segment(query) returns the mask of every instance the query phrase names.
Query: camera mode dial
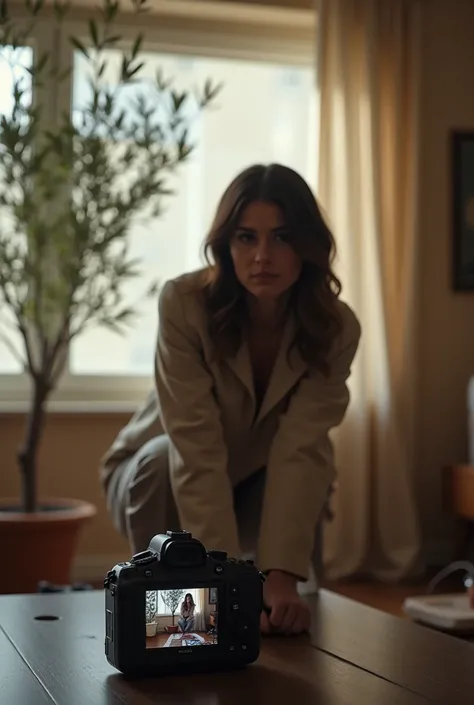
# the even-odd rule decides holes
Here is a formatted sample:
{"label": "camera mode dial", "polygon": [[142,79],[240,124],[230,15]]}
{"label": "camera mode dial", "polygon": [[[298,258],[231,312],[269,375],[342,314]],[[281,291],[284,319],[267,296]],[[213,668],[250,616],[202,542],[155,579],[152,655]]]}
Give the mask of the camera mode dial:
{"label": "camera mode dial", "polygon": [[149,564],[157,560],[157,554],[153,551],[147,550],[136,554],[135,554],[131,560],[132,564],[136,565],[140,565],[140,566]]}
{"label": "camera mode dial", "polygon": [[225,551],[215,550],[213,549],[208,552],[209,557],[215,560],[222,561],[226,561],[227,559],[227,554]]}

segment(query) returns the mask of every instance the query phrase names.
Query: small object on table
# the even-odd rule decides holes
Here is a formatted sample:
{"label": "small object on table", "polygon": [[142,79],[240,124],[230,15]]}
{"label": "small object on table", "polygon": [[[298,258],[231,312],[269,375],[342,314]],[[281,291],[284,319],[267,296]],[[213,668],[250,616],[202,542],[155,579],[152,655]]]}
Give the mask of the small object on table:
{"label": "small object on table", "polygon": [[[468,561],[456,561],[449,565],[438,573],[429,584],[426,596],[409,597],[404,601],[403,610],[410,618],[434,628],[467,635],[474,634],[474,565]],[[436,587],[450,575],[459,570],[465,571],[464,583],[465,591],[458,594],[433,594]]]}

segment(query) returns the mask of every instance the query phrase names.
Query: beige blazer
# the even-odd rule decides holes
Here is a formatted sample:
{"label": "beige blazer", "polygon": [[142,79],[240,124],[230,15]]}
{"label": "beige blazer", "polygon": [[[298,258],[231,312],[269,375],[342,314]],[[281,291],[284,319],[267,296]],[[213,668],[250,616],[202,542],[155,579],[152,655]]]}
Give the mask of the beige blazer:
{"label": "beige blazer", "polygon": [[182,527],[191,532],[208,547],[226,550],[231,556],[240,554],[237,526],[233,508],[233,487],[259,468],[266,467],[266,480],[257,550],[257,563],[262,570],[279,569],[293,573],[303,580],[308,578],[316,526],[335,475],[333,451],[328,432],[343,420],[349,401],[347,382],[361,334],[360,324],[352,310],[342,302],[338,303],[343,319],[343,332],[331,353],[332,376],[328,379],[305,363],[295,348],[288,353],[295,331],[294,320],[288,321],[267,391],[258,413],[248,348],[245,341],[234,357],[217,363],[213,358],[213,343],[208,333],[203,302],[193,288],[198,273],[190,273],[166,283],[159,299],[159,328],[155,370],[156,390],[119,435],[104,460],[102,475],[105,484],[119,462],[130,456],[152,437],[164,433],[170,437],[170,479]]}

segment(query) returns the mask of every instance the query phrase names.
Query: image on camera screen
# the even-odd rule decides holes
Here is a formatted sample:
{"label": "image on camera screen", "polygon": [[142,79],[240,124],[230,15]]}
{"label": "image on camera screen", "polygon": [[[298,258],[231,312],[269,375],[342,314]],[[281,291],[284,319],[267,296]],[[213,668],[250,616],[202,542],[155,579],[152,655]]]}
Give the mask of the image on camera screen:
{"label": "image on camera screen", "polygon": [[196,588],[161,590],[147,590],[146,595],[146,649],[152,649],[160,648],[205,646],[218,644],[218,588],[214,587]]}

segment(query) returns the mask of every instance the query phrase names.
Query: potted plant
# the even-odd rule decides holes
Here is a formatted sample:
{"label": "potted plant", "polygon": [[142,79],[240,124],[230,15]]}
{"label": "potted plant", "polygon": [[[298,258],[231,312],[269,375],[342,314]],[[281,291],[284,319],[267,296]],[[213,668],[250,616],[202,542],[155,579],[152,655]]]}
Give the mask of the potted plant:
{"label": "potted plant", "polygon": [[[98,12],[88,21],[88,38],[69,36],[72,47],[88,65],[88,100],[50,125],[47,116],[49,98],[42,89],[44,78],[54,75],[57,85],[68,78],[54,51],[37,56],[28,71],[30,85],[13,72],[12,110],[0,116],[0,339],[20,361],[31,383],[31,395],[23,444],[18,453],[18,465],[21,476],[21,498],[0,498],[0,547],[3,561],[16,569],[2,571],[0,592],[35,592],[39,580],[68,583],[80,526],[94,515],[96,509],[89,503],[73,499],[37,497],[38,453],[43,434],[47,402],[62,377],[71,341],[92,325],[104,326],[121,333],[137,313],[136,309],[123,303],[123,285],[141,274],[139,263],[129,256],[129,230],[137,217],[145,218],[158,216],[165,197],[170,196],[169,179],[192,151],[188,133],[190,119],[210,104],[219,89],[207,81],[201,94],[177,91],[159,72],[138,98],[127,99],[127,89],[141,78],[143,34],[138,34],[130,49],[124,49],[116,25],[120,12],[117,0],[104,0]],[[0,59],[14,66],[17,49],[31,44],[36,24],[46,10],[42,0],[24,0],[23,17],[18,21],[9,15],[7,3],[0,4]],[[58,37],[63,36],[69,6],[56,0],[50,20]],[[121,53],[121,67],[111,79],[110,48]],[[147,0],[131,0],[131,11],[138,14],[147,10]],[[16,346],[7,321],[11,321],[22,342]],[[143,294],[157,295],[156,283]]]}
{"label": "potted plant", "polygon": [[177,609],[184,596],[185,591],[181,589],[173,589],[164,591],[160,593],[164,604],[170,612],[172,616],[172,625],[166,627],[166,631],[169,633],[176,633],[178,628],[174,623],[174,617]]}

